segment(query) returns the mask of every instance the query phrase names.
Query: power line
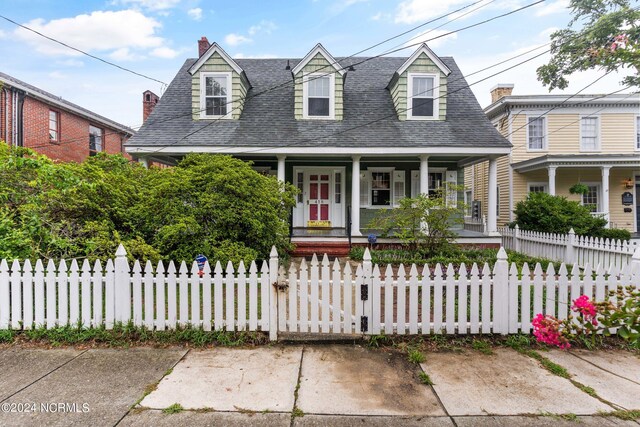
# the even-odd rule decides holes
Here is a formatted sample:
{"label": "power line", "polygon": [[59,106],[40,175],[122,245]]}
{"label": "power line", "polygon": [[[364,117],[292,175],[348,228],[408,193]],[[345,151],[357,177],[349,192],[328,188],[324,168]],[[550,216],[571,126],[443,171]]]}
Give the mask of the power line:
{"label": "power line", "polygon": [[1,18],[19,27],[34,33],[40,36],[58,44],[104,63],[122,70],[144,78],[149,80],[154,81],[167,86],[167,83],[154,78],[119,65],[94,55],[49,36],[46,35],[36,30],[19,23],[5,16],[0,15],[0,19]]}

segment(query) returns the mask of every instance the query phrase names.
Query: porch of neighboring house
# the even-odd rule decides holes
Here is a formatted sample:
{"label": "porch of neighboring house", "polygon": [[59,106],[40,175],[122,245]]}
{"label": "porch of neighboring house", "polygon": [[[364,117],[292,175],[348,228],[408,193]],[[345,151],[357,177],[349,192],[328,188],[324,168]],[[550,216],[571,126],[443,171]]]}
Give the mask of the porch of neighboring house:
{"label": "porch of neighboring house", "polygon": [[[522,187],[521,197],[516,197],[516,202],[530,192],[542,191],[554,195],[560,195],[579,202],[588,207],[594,216],[601,216],[608,221],[607,228],[621,228],[637,234],[640,230],[640,158],[627,155],[615,155],[593,154],[591,155],[548,155],[513,164],[514,178],[514,187]],[[578,183],[585,184],[589,190],[585,195],[570,194],[569,188]]]}
{"label": "porch of neighboring house", "polygon": [[[336,156],[289,156],[242,158],[253,162],[253,167],[262,173],[275,176],[294,185],[299,191],[295,205],[291,212],[290,229],[291,240],[296,246],[294,255],[302,256],[325,252],[337,256],[346,256],[353,245],[367,245],[371,234],[376,235],[378,245],[397,245],[401,241],[393,236],[381,238],[381,232],[370,227],[372,220],[380,213],[397,206],[402,197],[416,197],[425,187],[430,195],[434,195],[438,190],[463,183],[463,162],[478,161],[476,157],[450,154],[393,157],[378,155],[340,157]],[[490,212],[486,227],[482,231],[468,230],[462,224],[455,225],[456,243],[468,245],[489,246],[499,246],[500,241],[494,212]],[[463,191],[447,195],[451,203],[462,203],[464,198]],[[493,158],[493,175],[496,180],[495,162]]]}

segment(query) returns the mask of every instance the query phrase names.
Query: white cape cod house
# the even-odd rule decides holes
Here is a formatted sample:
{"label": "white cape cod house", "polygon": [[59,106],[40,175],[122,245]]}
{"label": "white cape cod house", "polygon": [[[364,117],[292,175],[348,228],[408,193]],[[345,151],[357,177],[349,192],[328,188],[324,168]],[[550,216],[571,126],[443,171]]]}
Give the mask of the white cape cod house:
{"label": "white cape cod house", "polygon": [[[463,184],[463,166],[490,160],[489,179],[495,182],[497,158],[509,154],[512,145],[496,131],[483,112],[453,58],[440,58],[424,43],[409,57],[335,58],[319,43],[304,58],[252,59],[233,59],[216,43],[210,44],[204,37],[199,41],[200,57],[186,61],[141,129],[126,145],[127,152],[142,162],[157,161],[173,163],[189,152],[229,154],[254,163],[255,168],[298,186],[300,192],[292,217],[294,239],[344,238],[348,234],[357,241],[366,242],[369,222],[378,211],[396,206],[401,198],[435,190],[449,183]],[[487,234],[497,234],[495,209],[488,213]],[[461,239],[476,237],[461,230]],[[494,202],[488,206],[496,206],[496,194],[489,194]]]}

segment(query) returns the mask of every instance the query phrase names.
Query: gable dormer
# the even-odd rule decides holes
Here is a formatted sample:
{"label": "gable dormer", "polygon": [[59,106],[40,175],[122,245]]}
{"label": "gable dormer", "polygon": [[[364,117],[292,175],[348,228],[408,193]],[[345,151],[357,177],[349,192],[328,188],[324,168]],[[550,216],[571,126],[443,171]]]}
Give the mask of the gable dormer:
{"label": "gable dormer", "polygon": [[295,119],[300,120],[314,119],[325,120],[343,120],[343,87],[345,71],[341,66],[321,44],[317,44],[292,70],[295,84]]}
{"label": "gable dormer", "polygon": [[192,114],[193,120],[224,119],[239,119],[243,108],[246,95],[251,86],[249,81],[243,69],[215,42],[210,45],[204,36],[199,42],[201,54],[198,60],[190,67],[189,72],[192,76]]}
{"label": "gable dormer", "polygon": [[390,92],[399,120],[446,120],[447,90],[447,80],[451,71],[442,61],[424,42],[395,73],[387,88]]}

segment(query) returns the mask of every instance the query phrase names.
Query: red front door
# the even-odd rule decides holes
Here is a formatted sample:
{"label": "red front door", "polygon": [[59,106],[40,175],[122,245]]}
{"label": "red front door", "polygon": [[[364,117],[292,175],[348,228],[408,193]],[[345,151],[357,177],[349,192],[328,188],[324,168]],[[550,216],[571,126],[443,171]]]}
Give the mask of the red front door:
{"label": "red front door", "polygon": [[309,211],[309,221],[329,221],[329,206],[330,200],[329,196],[330,182],[330,175],[328,174],[313,174],[309,175],[309,197],[308,201]]}

